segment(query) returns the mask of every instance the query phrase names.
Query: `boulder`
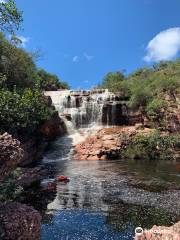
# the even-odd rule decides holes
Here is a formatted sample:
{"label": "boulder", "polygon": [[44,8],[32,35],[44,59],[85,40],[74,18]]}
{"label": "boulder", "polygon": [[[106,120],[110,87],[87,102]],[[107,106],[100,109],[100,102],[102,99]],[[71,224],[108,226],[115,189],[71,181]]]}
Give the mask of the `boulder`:
{"label": "boulder", "polygon": [[18,185],[22,186],[24,189],[37,185],[37,186],[40,185],[41,180],[42,180],[47,176],[48,172],[48,170],[42,167],[36,167],[32,168],[23,168],[21,169],[22,173],[19,179],[18,180]]}
{"label": "boulder", "polygon": [[20,145],[20,142],[17,140],[12,138],[12,136],[7,133],[2,134],[4,135],[0,135],[0,181],[4,179],[4,177],[9,175],[18,165],[21,161],[23,157],[24,152]]}
{"label": "boulder", "polygon": [[7,204],[0,204],[0,235],[1,233],[0,239],[9,240],[39,240],[40,238],[40,229],[41,217],[39,213],[31,207],[28,206],[23,204],[17,203],[9,203]]}
{"label": "boulder", "polygon": [[180,220],[178,223],[174,224],[174,225],[169,227],[161,226],[154,226],[149,230],[145,230],[143,234],[139,236],[137,235],[135,236],[135,240],[179,240],[180,238]]}

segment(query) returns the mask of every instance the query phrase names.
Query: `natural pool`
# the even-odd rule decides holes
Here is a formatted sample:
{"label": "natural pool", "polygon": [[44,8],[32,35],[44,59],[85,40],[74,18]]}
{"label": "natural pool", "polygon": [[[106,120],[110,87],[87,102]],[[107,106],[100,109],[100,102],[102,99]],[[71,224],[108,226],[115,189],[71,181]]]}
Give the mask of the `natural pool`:
{"label": "natural pool", "polygon": [[41,236],[41,240],[64,240],[71,239],[80,240],[129,239],[133,239],[135,228],[139,226],[145,228],[149,228],[155,225],[171,225],[180,219],[180,189],[180,180],[179,163],[175,163],[164,161],[149,161],[145,160],[131,161],[124,160],[104,161],[81,161],[71,160],[62,156],[61,151],[65,149],[62,139],[55,142],[45,156],[42,164],[47,166],[50,170],[49,178],[53,178],[56,175],[65,175],[70,178],[70,182],[66,183],[59,183],[57,187],[57,193],[53,200],[48,204],[47,209],[43,217]]}

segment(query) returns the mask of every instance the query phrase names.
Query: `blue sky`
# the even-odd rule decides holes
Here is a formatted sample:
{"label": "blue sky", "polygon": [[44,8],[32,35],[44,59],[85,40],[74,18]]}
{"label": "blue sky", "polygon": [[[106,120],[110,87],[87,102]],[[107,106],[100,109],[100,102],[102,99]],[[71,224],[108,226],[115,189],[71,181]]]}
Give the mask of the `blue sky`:
{"label": "blue sky", "polygon": [[172,59],[178,56],[180,48],[180,0],[77,0],[16,0],[18,8],[24,11],[24,21],[23,26],[24,30],[18,33],[24,42],[23,47],[30,51],[39,49],[44,54],[38,62],[38,66],[44,68],[48,71],[57,74],[63,80],[68,82],[72,88],[89,88],[100,82],[106,73],[111,71],[126,70],[126,74],[140,67],[145,66],[161,60],[165,60]]}

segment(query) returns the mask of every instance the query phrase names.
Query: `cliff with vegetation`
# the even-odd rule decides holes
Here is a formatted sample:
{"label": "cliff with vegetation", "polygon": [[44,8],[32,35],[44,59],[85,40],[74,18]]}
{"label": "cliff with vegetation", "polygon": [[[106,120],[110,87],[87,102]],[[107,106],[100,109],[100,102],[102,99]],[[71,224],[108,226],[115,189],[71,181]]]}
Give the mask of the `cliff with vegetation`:
{"label": "cliff with vegetation", "polygon": [[175,132],[179,132],[180,120],[179,112],[180,102],[180,61],[179,59],[175,61],[162,62],[153,66],[154,67],[139,69],[128,76],[124,76],[121,72],[112,72],[106,75],[102,83],[99,87],[103,88],[107,88],[111,91],[116,93],[120,98],[121,100],[125,101],[128,106],[141,111],[143,115],[145,120],[150,126],[164,129]]}
{"label": "cliff with vegetation", "polygon": [[102,84],[98,87],[108,89],[116,94],[121,102],[125,105],[127,109],[131,109],[140,113],[141,117],[141,128],[147,127],[156,130],[156,132],[152,134],[144,136],[143,132],[133,137],[132,138],[127,147],[123,152],[123,155],[129,157],[147,157],[152,159],[160,157],[173,159],[172,154],[174,151],[174,157],[179,158],[179,154],[180,148],[179,143],[180,121],[180,61],[179,59],[175,61],[161,62],[151,67],[138,69],[138,70],[127,76],[120,72],[112,72],[107,74],[103,80]]}

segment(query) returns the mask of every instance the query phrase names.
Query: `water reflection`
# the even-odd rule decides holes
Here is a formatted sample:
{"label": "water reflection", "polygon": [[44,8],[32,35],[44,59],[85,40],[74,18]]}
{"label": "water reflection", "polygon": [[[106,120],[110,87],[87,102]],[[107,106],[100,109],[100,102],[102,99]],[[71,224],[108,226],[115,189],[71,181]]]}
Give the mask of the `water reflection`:
{"label": "water reflection", "polygon": [[47,153],[43,164],[47,164],[47,166],[54,166],[55,172],[51,171],[49,177],[51,178],[57,175],[66,175],[70,178],[70,182],[65,184],[61,183],[58,184],[56,197],[48,204],[46,214],[43,220],[42,231],[42,240],[53,240],[80,239],[78,240],[93,239],[132,239],[135,227],[140,226],[148,229],[154,225],[170,225],[180,219],[180,190],[180,180],[179,163],[175,163],[164,161],[130,161],[125,160],[107,161],[76,161],[62,158],[59,154],[59,146],[57,142],[52,151]]}

